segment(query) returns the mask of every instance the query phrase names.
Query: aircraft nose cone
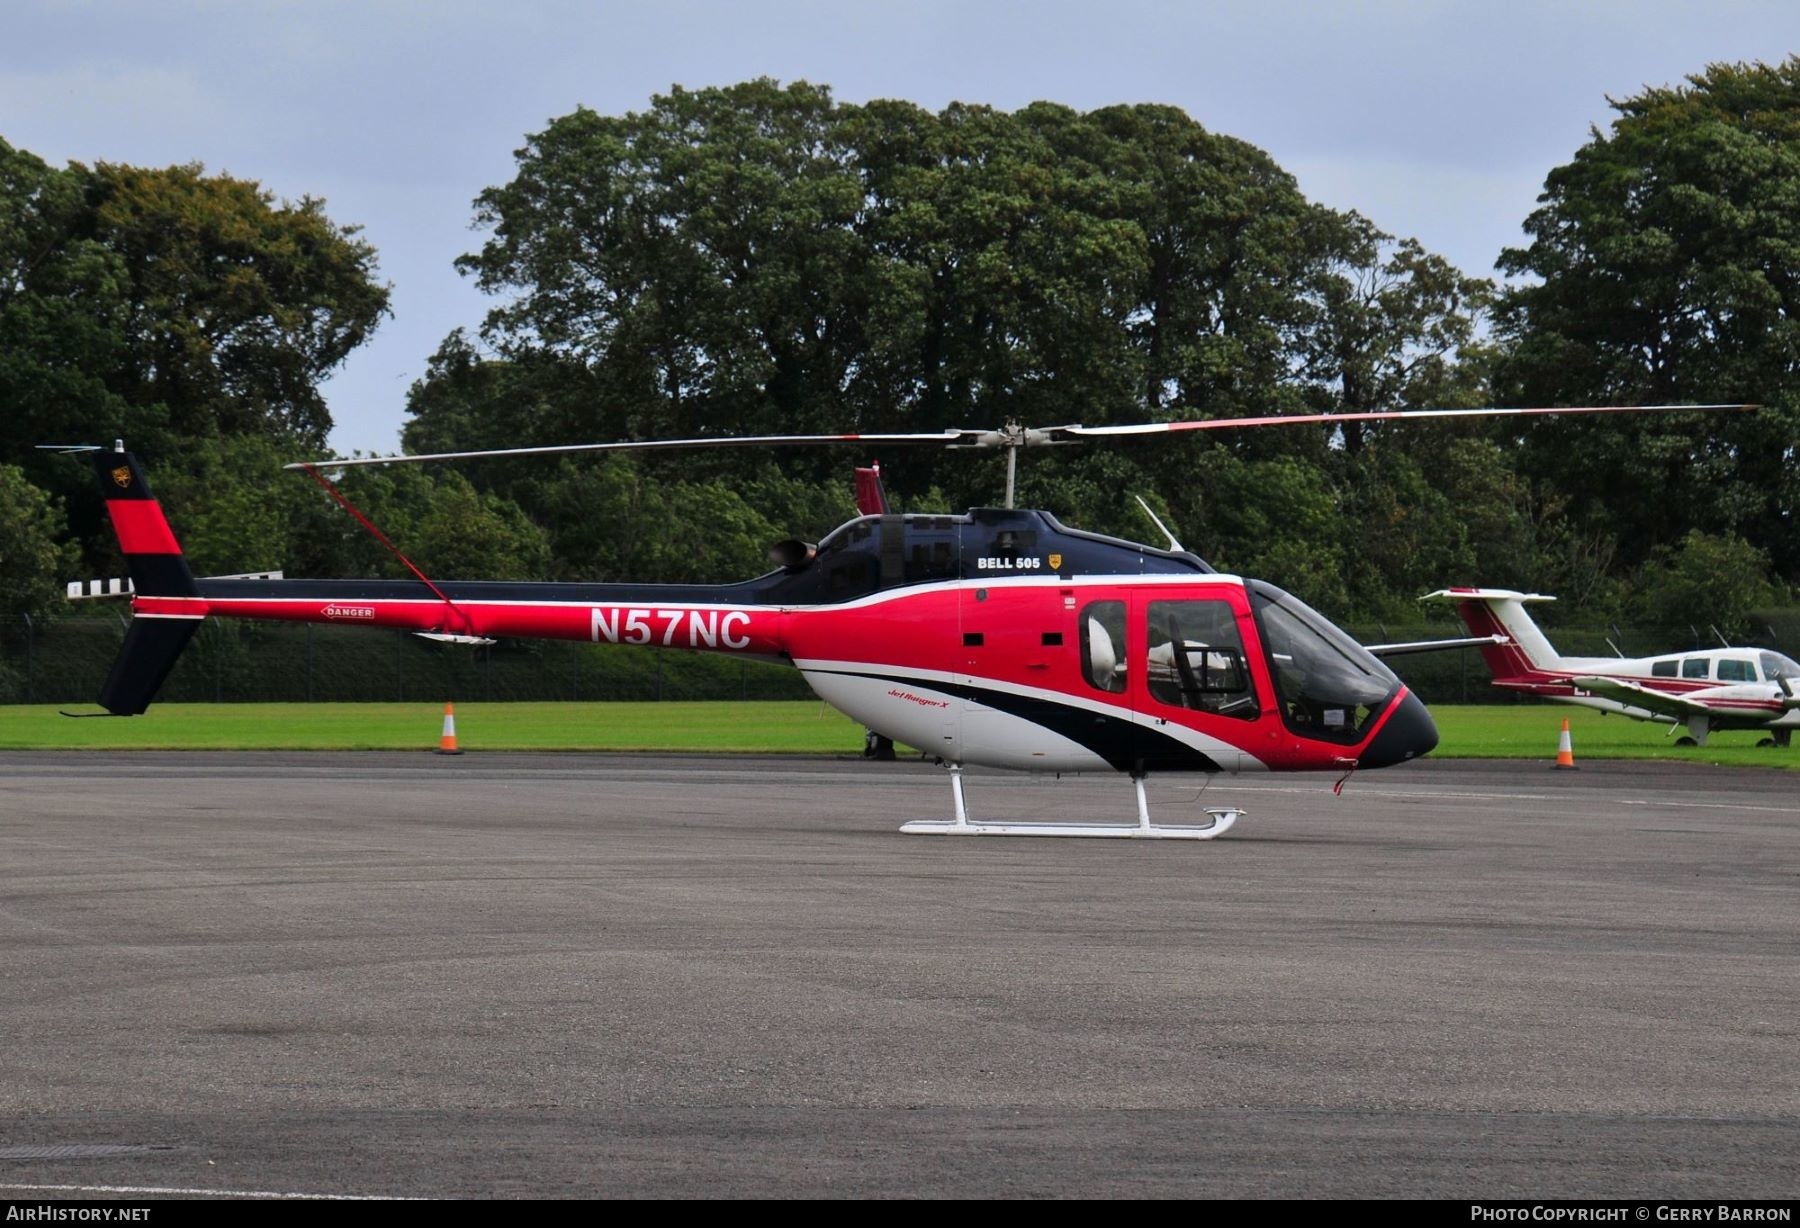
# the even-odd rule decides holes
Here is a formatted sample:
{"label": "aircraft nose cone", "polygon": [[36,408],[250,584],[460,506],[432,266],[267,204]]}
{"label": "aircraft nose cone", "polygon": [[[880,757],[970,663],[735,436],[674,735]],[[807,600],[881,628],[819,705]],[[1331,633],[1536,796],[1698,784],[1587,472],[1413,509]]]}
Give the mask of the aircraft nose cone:
{"label": "aircraft nose cone", "polygon": [[1358,768],[1373,768],[1389,766],[1425,755],[1435,748],[1439,740],[1438,731],[1425,705],[1416,695],[1408,691],[1358,760]]}

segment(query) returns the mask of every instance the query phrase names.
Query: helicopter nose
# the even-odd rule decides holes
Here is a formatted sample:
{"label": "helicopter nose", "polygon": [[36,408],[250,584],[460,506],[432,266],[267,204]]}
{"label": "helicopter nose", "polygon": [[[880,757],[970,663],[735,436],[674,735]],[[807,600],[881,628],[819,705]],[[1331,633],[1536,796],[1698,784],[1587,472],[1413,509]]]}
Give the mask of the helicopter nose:
{"label": "helicopter nose", "polygon": [[1358,759],[1358,768],[1373,768],[1389,766],[1425,755],[1435,748],[1439,740],[1438,731],[1425,705],[1416,695],[1408,691],[1401,699],[1380,730]]}

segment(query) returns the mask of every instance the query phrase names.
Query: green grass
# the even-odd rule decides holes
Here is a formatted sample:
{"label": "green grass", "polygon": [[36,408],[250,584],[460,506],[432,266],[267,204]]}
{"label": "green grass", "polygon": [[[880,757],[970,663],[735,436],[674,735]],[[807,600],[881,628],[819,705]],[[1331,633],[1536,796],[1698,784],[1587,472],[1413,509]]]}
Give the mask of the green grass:
{"label": "green grass", "polygon": [[[525,750],[699,751],[816,754],[856,753],[863,743],[860,726],[816,701],[723,702],[469,703],[458,705],[457,726],[461,748],[472,751]],[[431,703],[316,704],[158,704],[144,716],[126,719],[67,719],[50,705],[0,706],[0,749],[291,750],[431,750],[437,746],[443,708]],[[1756,748],[1757,732],[1714,733],[1706,748],[1676,748],[1664,727],[1569,707],[1543,705],[1439,706],[1432,709],[1442,735],[1438,757],[1506,758],[1552,762],[1563,717],[1570,720],[1576,759],[1664,758],[1708,763],[1800,768],[1800,751]]]}
{"label": "green grass", "polygon": [[1529,705],[1435,706],[1431,709],[1442,736],[1435,757],[1521,759],[1554,762],[1562,719],[1569,719],[1574,756],[1578,765],[1585,759],[1662,759],[1725,765],[1800,768],[1800,749],[1758,748],[1755,743],[1768,734],[1754,731],[1714,732],[1704,748],[1674,746],[1674,742],[1686,729],[1670,734],[1669,727],[1566,705],[1535,704]]}
{"label": "green grass", "polygon": [[[863,733],[851,720],[816,701],[720,702],[516,703],[460,703],[455,711],[459,743],[464,750],[671,750],[777,753],[831,753],[861,750]],[[68,719],[51,706],[0,706],[0,749],[63,749],[424,750],[437,748],[443,712],[441,703],[302,704],[248,703],[244,704],[157,704],[143,716],[121,719]]]}

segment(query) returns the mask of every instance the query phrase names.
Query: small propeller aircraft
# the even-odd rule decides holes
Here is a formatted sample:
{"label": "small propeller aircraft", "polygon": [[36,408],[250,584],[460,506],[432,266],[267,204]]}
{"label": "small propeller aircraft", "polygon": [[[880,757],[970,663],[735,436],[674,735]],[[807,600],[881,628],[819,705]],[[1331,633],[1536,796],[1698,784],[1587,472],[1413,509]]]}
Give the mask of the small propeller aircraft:
{"label": "small propeller aircraft", "polygon": [[1553,597],[1501,589],[1451,588],[1429,594],[1424,600],[1452,601],[1470,632],[1489,641],[1481,649],[1498,687],[1647,721],[1688,729],[1676,744],[1704,746],[1714,730],[1768,730],[1760,745],[1788,747],[1800,719],[1800,664],[1773,650],[1728,647],[1639,658],[1569,657],[1560,656],[1525,608],[1528,603],[1553,601]]}
{"label": "small propeller aircraft", "polygon": [[[950,768],[954,818],[904,825],[912,833],[1215,838],[1242,815],[1238,807],[1210,808],[1203,826],[1152,825],[1143,782],[1149,772],[1350,771],[1402,763],[1431,751],[1438,735],[1427,709],[1374,654],[1291,594],[1263,581],[1219,573],[1172,537],[1164,549],[1065,527],[1049,513],[1012,507],[1019,448],[1236,427],[1518,415],[1747,409],[1751,406],[1445,409],[1224,419],[1105,427],[1006,428],[917,434],[697,438],[329,460],[287,466],[308,472],[411,570],[414,580],[195,579],[135,457],[122,447],[92,450],[102,492],[131,574],[134,618],[99,700],[111,715],[142,714],[205,616],[397,627],[440,640],[483,643],[505,635],[736,653],[794,665],[822,698],[877,734],[924,750]],[[957,515],[863,514],[813,544],[784,540],[769,552],[774,570],[736,584],[586,584],[431,580],[345,500],[323,471],[353,466],[600,451],[802,444],[934,445],[1007,449],[1006,505]],[[1136,786],[1136,824],[984,823],[969,819],[962,776],[967,763],[1053,774],[1116,769]]]}

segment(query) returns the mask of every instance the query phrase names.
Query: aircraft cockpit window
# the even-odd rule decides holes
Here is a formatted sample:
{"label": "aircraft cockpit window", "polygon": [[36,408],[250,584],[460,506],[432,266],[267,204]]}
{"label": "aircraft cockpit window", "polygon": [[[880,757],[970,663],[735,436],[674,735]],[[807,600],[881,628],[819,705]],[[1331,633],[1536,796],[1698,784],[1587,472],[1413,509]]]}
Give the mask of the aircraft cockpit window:
{"label": "aircraft cockpit window", "polygon": [[1125,621],[1125,603],[1117,601],[1105,601],[1089,604],[1080,612],[1081,644],[1084,673],[1090,685],[1101,691],[1117,694],[1127,690]]}
{"label": "aircraft cockpit window", "polygon": [[1689,658],[1682,661],[1682,677],[1686,679],[1707,679],[1710,675],[1711,658]]}
{"label": "aircraft cockpit window", "polygon": [[1717,677],[1720,682],[1756,682],[1756,672],[1754,664],[1748,661],[1735,659],[1720,659],[1718,662]]}
{"label": "aircraft cockpit window", "polygon": [[1360,742],[1401,684],[1396,675],[1357,642],[1300,601],[1269,584],[1254,580],[1248,586],[1274,677],[1277,703],[1287,727],[1304,737],[1348,743]]}
{"label": "aircraft cockpit window", "polygon": [[1678,676],[1680,662],[1675,659],[1655,661],[1652,666],[1652,676],[1673,678]]}
{"label": "aircraft cockpit window", "polygon": [[1762,652],[1758,657],[1764,679],[1771,682],[1786,679],[1800,679],[1800,664],[1781,654],[1773,652]]}
{"label": "aircraft cockpit window", "polygon": [[1145,676],[1151,697],[1161,704],[1252,720],[1261,714],[1234,613],[1228,602],[1216,599],[1152,601],[1147,610],[1148,649]]}

